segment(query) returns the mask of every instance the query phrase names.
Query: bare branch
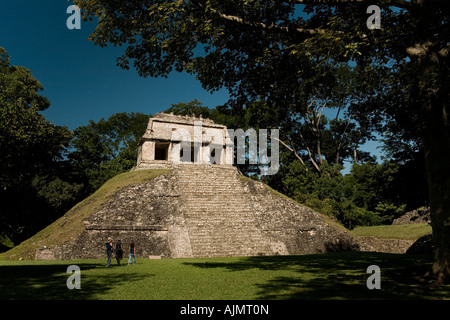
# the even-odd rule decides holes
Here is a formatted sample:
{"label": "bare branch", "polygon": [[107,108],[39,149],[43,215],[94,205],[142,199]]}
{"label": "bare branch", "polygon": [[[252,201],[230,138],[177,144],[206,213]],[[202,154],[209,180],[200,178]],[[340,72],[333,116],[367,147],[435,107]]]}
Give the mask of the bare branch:
{"label": "bare branch", "polygon": [[321,117],[325,107],[327,103],[325,102],[322,107],[320,114],[318,114],[318,119],[320,120]]}
{"label": "bare branch", "polygon": [[[283,145],[290,151],[293,152],[293,153],[296,157],[303,165],[305,164],[303,160],[297,153],[295,149],[290,147],[284,142],[278,138],[275,137],[276,141],[277,140]],[[306,170],[308,169],[305,166]]]}
{"label": "bare branch", "polygon": [[131,148],[130,147],[126,139],[124,138],[123,137],[123,141],[127,147],[127,148]]}
{"label": "bare branch", "polygon": [[[339,164],[339,156],[341,148],[345,148],[345,146],[342,146],[343,139],[341,138],[339,141],[337,148],[336,155],[336,164]],[[344,131],[341,135],[341,137],[345,136],[346,133],[352,118],[350,117],[347,121]]]}
{"label": "bare branch", "polygon": [[321,173],[321,170],[319,165],[315,161],[311,151],[306,142],[306,141],[300,131],[299,134],[301,138],[304,143],[310,159],[312,163],[319,173]]}

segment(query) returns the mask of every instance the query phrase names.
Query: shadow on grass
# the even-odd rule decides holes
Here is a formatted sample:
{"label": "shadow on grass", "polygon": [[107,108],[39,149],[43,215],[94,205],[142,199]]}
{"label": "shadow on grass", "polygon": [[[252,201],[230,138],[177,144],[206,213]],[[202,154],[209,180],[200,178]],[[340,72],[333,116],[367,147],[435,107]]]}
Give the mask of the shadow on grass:
{"label": "shadow on grass", "polygon": [[[103,263],[85,263],[76,261],[72,263],[68,262],[63,264],[35,264],[13,265],[0,265],[0,300],[14,300],[18,299],[23,300],[32,300],[36,299],[43,300],[89,299],[93,299],[98,294],[103,294],[109,290],[118,286],[122,283],[142,280],[143,276],[133,272],[120,273],[118,277],[115,274],[107,272]],[[66,273],[67,267],[72,264],[77,265],[81,271],[81,290],[67,288],[67,280],[72,274]],[[111,269],[116,271],[127,267],[123,266],[119,267],[115,266]]]}
{"label": "shadow on grass", "polygon": [[[237,272],[251,269],[272,272],[273,276],[264,282],[257,283],[258,293],[258,299],[414,299],[450,299],[450,285],[431,290],[428,285],[422,278],[431,265],[433,258],[429,255],[411,255],[359,252],[343,252],[314,255],[255,257],[245,257],[229,262],[186,262],[186,264],[201,268],[223,268],[230,272]],[[381,289],[368,290],[366,282],[371,275],[365,272],[370,265],[378,265],[381,270]]]}

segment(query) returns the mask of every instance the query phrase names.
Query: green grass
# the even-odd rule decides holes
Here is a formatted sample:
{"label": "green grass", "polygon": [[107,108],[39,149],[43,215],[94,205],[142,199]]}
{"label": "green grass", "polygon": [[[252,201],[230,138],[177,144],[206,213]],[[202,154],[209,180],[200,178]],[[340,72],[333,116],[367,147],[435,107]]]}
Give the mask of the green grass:
{"label": "green grass", "polygon": [[160,175],[165,174],[170,174],[171,170],[159,169],[154,169],[150,170],[141,170],[123,173],[116,176],[109,180],[93,194],[75,206],[63,216],[50,225],[33,236],[7,252],[0,254],[0,259],[8,259],[17,260],[20,258],[30,260],[34,259],[36,249],[41,246],[48,246],[58,245],[71,240],[78,236],[85,228],[83,220],[90,216],[94,211],[107,201],[108,196],[121,189],[128,186],[147,182]]}
{"label": "green grass", "polygon": [[[314,255],[193,259],[165,259],[159,260],[137,259],[137,265],[114,266],[109,269],[105,268],[105,260],[53,261],[0,261],[0,299],[111,299],[193,300],[291,299],[448,299],[450,295],[450,285],[431,290],[421,278],[431,265],[432,257],[428,255],[409,255],[353,252]],[[65,286],[68,276],[66,272],[67,266],[73,264],[78,265],[81,270],[81,290],[70,290]],[[365,284],[370,275],[365,272],[370,265],[378,265],[381,269],[381,290],[369,290]]]}
{"label": "green grass", "polygon": [[427,224],[409,224],[407,225],[388,225],[365,227],[358,227],[351,231],[352,234],[358,236],[370,236],[378,238],[405,239],[403,240],[415,240],[432,232],[431,226]]}
{"label": "green grass", "polygon": [[0,252],[6,251],[9,250],[14,247],[14,245],[12,241],[7,236],[0,234]]}

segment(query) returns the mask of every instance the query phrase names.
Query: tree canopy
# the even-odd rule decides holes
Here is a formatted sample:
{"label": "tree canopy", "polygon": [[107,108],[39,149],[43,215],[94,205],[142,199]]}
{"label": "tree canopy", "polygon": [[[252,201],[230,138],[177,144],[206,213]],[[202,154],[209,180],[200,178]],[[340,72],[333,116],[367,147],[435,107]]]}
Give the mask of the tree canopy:
{"label": "tree canopy", "polygon": [[141,113],[124,113],[112,114],[108,119],[102,119],[97,122],[91,120],[88,125],[78,127],[74,131],[74,136],[71,142],[72,152],[67,156],[72,165],[77,171],[79,177],[85,186],[87,194],[95,191],[105,182],[117,174],[131,169],[136,163],[138,146],[140,139],[145,131],[148,122],[149,116]]}
{"label": "tree canopy", "polygon": [[[29,233],[38,231],[31,226],[44,226],[51,218],[53,213],[50,209],[45,218],[35,213],[49,209],[46,204],[38,194],[37,185],[42,186],[45,179],[55,182],[52,177],[58,169],[56,163],[64,158],[71,136],[70,131],[65,127],[56,126],[48,121],[40,112],[48,108],[50,104],[47,98],[40,94],[43,89],[38,80],[34,78],[29,70],[24,67],[10,65],[9,56],[4,49],[0,47],[0,187],[1,213],[0,220],[0,233],[16,240]],[[53,193],[55,206],[64,207],[63,202],[67,201],[66,195]],[[76,188],[70,190],[71,194],[69,198],[76,194]],[[57,192],[63,192],[61,184]],[[41,193],[47,192],[42,189]]]}
{"label": "tree canopy", "polygon": [[48,99],[40,93],[44,88],[26,67],[10,65],[8,53],[0,47],[0,202],[2,203],[0,213],[0,239],[8,239],[14,243],[18,243],[45,227],[66,212],[74,205],[93,192],[107,180],[117,174],[130,169],[135,165],[139,141],[147,125],[149,116],[139,113],[118,113],[97,122],[91,121],[87,125],[78,127],[72,133],[68,128],[55,125],[46,120],[41,111],[51,107]]}
{"label": "tree canopy", "polygon": [[[29,70],[23,67],[10,65],[9,57],[4,49],[0,47],[0,165],[2,169],[0,173],[0,189],[4,190],[19,185],[35,173],[44,168],[53,160],[62,156],[61,150],[68,142],[70,138],[70,133],[67,128],[55,126],[49,122],[39,112],[48,108],[50,104],[48,100],[40,94],[43,89],[40,83],[34,78]],[[29,168],[26,172],[22,168]]]}

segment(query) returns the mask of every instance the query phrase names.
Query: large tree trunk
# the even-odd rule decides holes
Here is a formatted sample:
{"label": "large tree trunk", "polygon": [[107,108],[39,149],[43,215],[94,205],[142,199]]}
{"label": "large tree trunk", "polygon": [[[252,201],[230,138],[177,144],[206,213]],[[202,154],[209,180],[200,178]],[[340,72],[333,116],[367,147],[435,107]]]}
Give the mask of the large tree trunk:
{"label": "large tree trunk", "polygon": [[438,285],[450,282],[450,136],[447,115],[449,83],[448,78],[448,71],[445,60],[446,55],[440,53],[437,41],[432,33],[432,24],[436,22],[429,20],[423,22],[423,31],[429,32],[425,40],[406,50],[412,58],[412,62],[417,71],[415,98],[417,104],[411,106],[417,116],[416,121],[423,146],[425,157],[425,164],[428,183],[432,230],[435,249],[433,266],[427,275],[432,276]]}
{"label": "large tree trunk", "polygon": [[430,275],[435,279],[437,284],[442,284],[450,281],[450,139],[445,110],[445,104],[441,102],[441,105],[433,105],[428,108],[426,124],[422,135],[422,139],[425,155],[425,161],[430,199],[431,221],[435,248],[433,265],[428,275]]}

